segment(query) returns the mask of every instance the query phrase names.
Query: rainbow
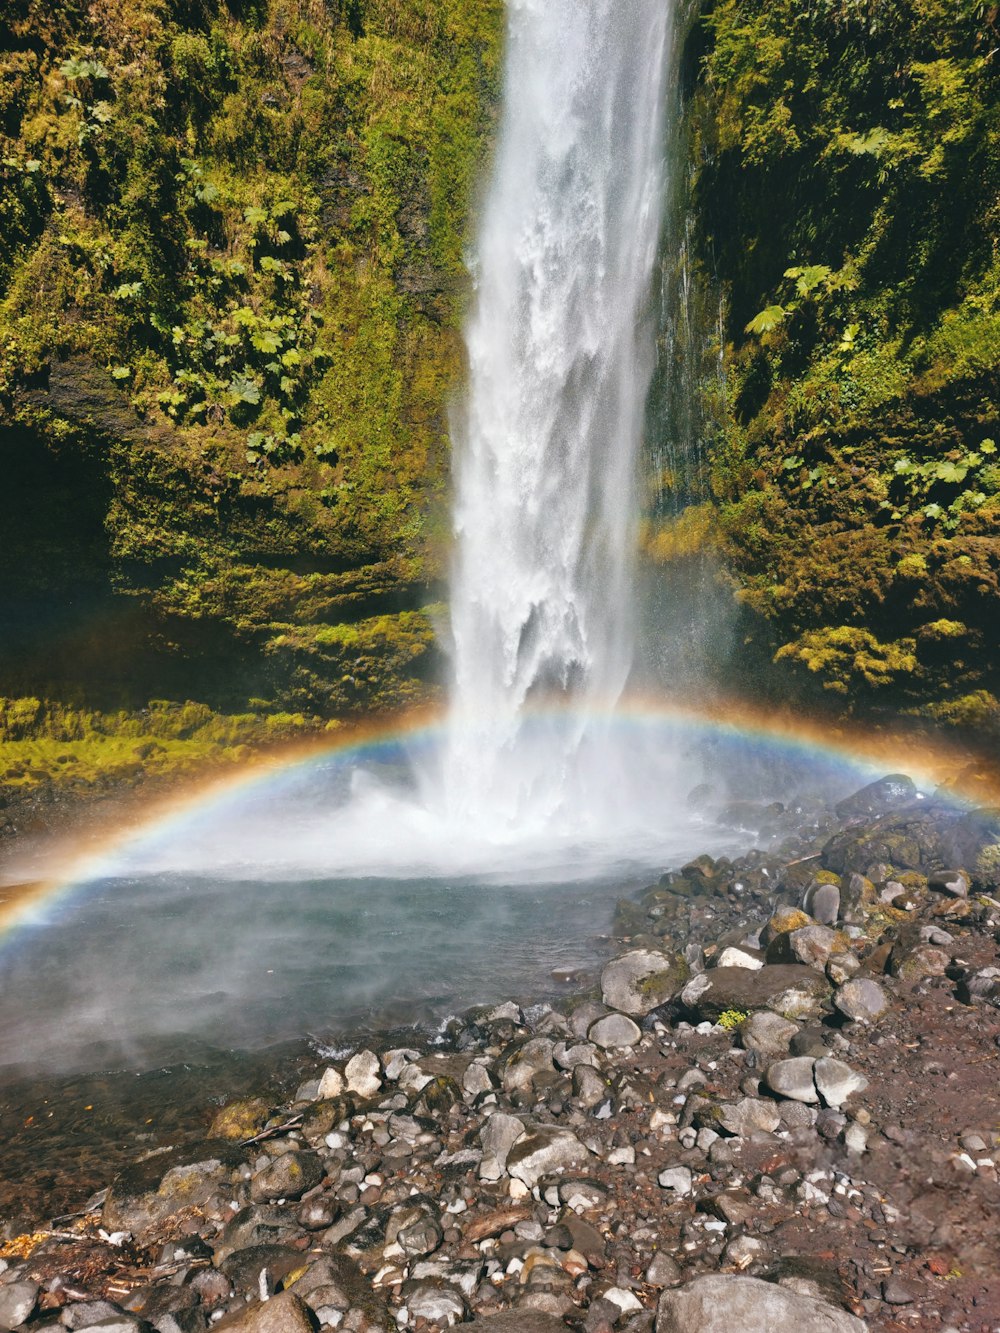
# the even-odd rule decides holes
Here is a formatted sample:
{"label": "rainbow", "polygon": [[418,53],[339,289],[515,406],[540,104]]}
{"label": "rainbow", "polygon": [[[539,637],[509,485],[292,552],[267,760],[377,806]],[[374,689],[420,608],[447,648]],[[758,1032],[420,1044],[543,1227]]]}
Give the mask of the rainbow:
{"label": "rainbow", "polygon": [[[164,798],[138,804],[114,829],[100,833],[85,850],[64,850],[49,873],[37,881],[0,888],[0,944],[15,934],[19,928],[44,923],[55,906],[69,902],[89,884],[112,873],[116,859],[140,851],[146,842],[168,836],[181,836],[194,820],[214,812],[222,814],[231,802],[272,789],[277,794],[288,775],[302,774],[312,765],[354,765],[439,744],[446,732],[445,712],[424,708],[377,722],[342,728],[331,738],[298,743],[263,755],[231,771],[209,775]],[[860,782],[889,771],[907,771],[922,788],[946,788],[951,798],[974,806],[1000,801],[1000,776],[954,743],[896,729],[879,732],[843,723],[829,723],[789,713],[775,713],[729,698],[707,704],[633,695],[607,710],[592,710],[587,714],[647,733],[660,727],[684,738],[714,738],[777,758],[791,758],[807,764],[841,765],[845,780]],[[535,709],[535,716],[565,716],[574,712],[549,704]]]}

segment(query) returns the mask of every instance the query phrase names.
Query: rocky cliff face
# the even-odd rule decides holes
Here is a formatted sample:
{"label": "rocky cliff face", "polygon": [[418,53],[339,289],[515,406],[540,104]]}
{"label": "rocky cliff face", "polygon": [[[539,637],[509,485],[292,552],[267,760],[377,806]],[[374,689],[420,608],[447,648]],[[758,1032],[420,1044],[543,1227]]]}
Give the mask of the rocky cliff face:
{"label": "rocky cliff face", "polygon": [[[0,696],[43,696],[63,707],[137,711],[152,699],[200,701],[216,712],[341,717],[426,699],[437,673],[432,629],[444,567],[449,403],[462,377],[463,248],[491,140],[498,96],[503,4],[448,0],[131,0],[53,7],[38,0],[11,0],[0,17],[0,514],[8,558],[0,575]],[[1000,21],[992,4],[720,1],[689,6],[682,62],[688,196],[667,247],[668,285],[689,304],[664,332],[662,366],[687,358],[686,377],[657,387],[673,421],[661,427],[646,554],[675,583],[707,549],[741,610],[739,662],[721,667],[840,708],[904,706],[953,723],[995,723],[1000,585],[1000,270],[995,241],[1000,210]]]}

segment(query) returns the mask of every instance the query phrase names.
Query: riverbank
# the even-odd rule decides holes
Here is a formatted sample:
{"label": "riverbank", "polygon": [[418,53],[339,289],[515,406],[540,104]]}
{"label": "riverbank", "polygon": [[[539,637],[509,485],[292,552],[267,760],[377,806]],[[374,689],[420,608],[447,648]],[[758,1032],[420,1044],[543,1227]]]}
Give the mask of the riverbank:
{"label": "riverbank", "polygon": [[594,1332],[767,1327],[987,1330],[1000,1318],[993,1238],[1000,1139],[994,1128],[999,1033],[995,837],[990,818],[918,800],[905,782],[876,786],[832,810],[770,810],[782,847],[728,861],[701,857],[618,907],[616,952],[594,985],[554,1005],[510,1002],[455,1018],[442,1035],[369,1042],[346,1058],[287,1064],[299,1086],[245,1079],[222,1108],[208,1101],[189,1110],[202,1131],[174,1145],[155,1136],[69,1217],[11,1219],[0,1278],[0,1326],[203,1333],[208,1329],[435,1329],[468,1322],[495,1333],[541,1333],[568,1327]]}

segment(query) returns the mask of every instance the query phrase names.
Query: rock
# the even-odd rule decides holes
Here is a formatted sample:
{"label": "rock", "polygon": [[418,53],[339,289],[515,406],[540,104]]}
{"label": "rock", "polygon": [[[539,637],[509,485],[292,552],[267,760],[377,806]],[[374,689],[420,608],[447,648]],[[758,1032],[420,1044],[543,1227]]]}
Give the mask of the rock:
{"label": "rock", "polygon": [[554,1041],[544,1037],[536,1037],[509,1048],[501,1064],[501,1083],[506,1092],[530,1089],[536,1074],[553,1070],[553,1057]]}
{"label": "rock", "polygon": [[890,972],[904,981],[916,980],[923,977],[944,975],[951,961],[950,954],[929,944],[920,944],[908,950],[898,945],[894,947],[890,960]]}
{"label": "rock", "polygon": [[227,1329],[245,1333],[313,1333],[314,1324],[310,1311],[303,1300],[292,1292],[283,1292],[265,1302],[252,1306],[234,1322],[227,1325]]}
{"label": "rock", "polygon": [[597,1051],[592,1043],[585,1041],[571,1044],[564,1042],[557,1043],[553,1051],[554,1062],[558,1068],[568,1071],[572,1071],[579,1065],[584,1064],[596,1067],[597,1063]]}
{"label": "rock", "polygon": [[835,949],[843,949],[847,944],[846,937],[826,926],[816,924],[800,928],[784,934],[769,947],[767,962],[798,962],[821,972]]}
{"label": "rock", "polygon": [[590,1158],[590,1152],[571,1131],[555,1126],[543,1125],[525,1131],[524,1135],[511,1148],[507,1158],[507,1170],[509,1175],[532,1190],[542,1176],[582,1164]]}
{"label": "rock", "polygon": [[988,824],[972,816],[960,816],[939,806],[884,815],[870,823],[847,829],[831,838],[824,847],[821,856],[823,867],[842,875],[854,872],[863,874],[872,863],[888,863],[896,869],[895,878],[906,884],[906,877],[900,871],[920,871],[922,867],[975,864],[982,850],[992,839]]}
{"label": "rock", "polygon": [[710,1275],[697,1278],[661,1296],[657,1310],[656,1333],[731,1333],[734,1328],[764,1331],[794,1330],[798,1333],[864,1333],[865,1324],[845,1311],[815,1299],[755,1278],[733,1275]]}
{"label": "rock", "polygon": [[887,1008],[888,1002],[883,988],[877,982],[864,978],[853,978],[845,983],[834,994],[834,1006],[853,1022],[870,1023],[880,1016]]}
{"label": "rock", "polygon": [[690,1193],[692,1188],[692,1172],[688,1167],[676,1166],[661,1171],[657,1177],[658,1183],[662,1188],[669,1190],[679,1196],[684,1196]]}
{"label": "rock", "polygon": [[773,944],[780,936],[815,924],[811,918],[798,908],[784,907],[776,911],[768,921],[761,932],[761,941],[766,946]]}
{"label": "rock", "polygon": [[541,1312],[528,1310],[514,1310],[478,1318],[468,1325],[469,1333],[566,1333],[566,1324],[557,1316]]}
{"label": "rock", "polygon": [[849,953],[832,953],[827,962],[825,971],[828,978],[834,986],[841,986],[858,972],[861,964],[855,954]]}
{"label": "rock", "polygon": [[839,885],[817,880],[807,887],[803,899],[803,909],[821,925],[834,926],[839,917],[841,896]]}
{"label": "rock", "polygon": [[288,1246],[266,1244],[252,1246],[234,1251],[218,1265],[219,1270],[227,1276],[236,1290],[255,1294],[272,1293],[283,1278],[303,1264],[301,1252]]}
{"label": "rock", "polygon": [[449,1284],[424,1281],[414,1284],[407,1284],[402,1291],[403,1300],[412,1318],[423,1318],[436,1327],[450,1327],[465,1320],[466,1304],[463,1294],[455,1287]]}
{"label": "rock", "polygon": [[816,1060],[813,1071],[816,1087],[828,1107],[838,1108],[853,1094],[864,1090],[868,1085],[868,1080],[841,1061],[831,1057],[824,1057]]}
{"label": "rock", "polygon": [[607,1082],[597,1069],[589,1065],[580,1064],[573,1069],[573,1084],[574,1094],[586,1109],[591,1109],[601,1104],[610,1095]]}
{"label": "rock", "polygon": [[317,1099],[322,1100],[328,1100],[341,1096],[346,1086],[344,1078],[340,1071],[333,1067],[328,1067],[320,1079],[317,1091]]}
{"label": "rock", "polygon": [[417,1219],[397,1232],[397,1242],[408,1257],[421,1257],[432,1253],[442,1244],[443,1232],[436,1218],[425,1216]]}
{"label": "rock", "polygon": [[611,1013],[597,1021],[590,1029],[588,1035],[589,1041],[602,1049],[620,1049],[629,1047],[637,1043],[641,1037],[641,1030],[632,1019],[621,1013]]}
{"label": "rock", "polygon": [[717,968],[693,978],[681,992],[681,1001],[701,1019],[714,1021],[728,1011],[751,1013],[763,1009],[769,1009],[789,1019],[818,1016],[832,988],[824,976],[800,964],[769,964],[756,971],[743,968]]}
{"label": "rock", "polygon": [[290,1151],[282,1154],[252,1177],[251,1184],[251,1197],[256,1203],[279,1199],[297,1199],[322,1181],[325,1173],[322,1163],[317,1155],[310,1151]]}
{"label": "rock", "polygon": [[946,870],[930,874],[928,881],[928,885],[931,890],[944,895],[955,898],[967,898],[969,893],[970,879],[964,870]]}
{"label": "rock", "polygon": [[736,967],[758,970],[764,965],[765,959],[763,954],[759,951],[740,946],[727,946],[720,954],[716,962],[716,966],[721,968]]}
{"label": "rock", "polygon": [[513,1146],[525,1134],[525,1127],[522,1121],[512,1116],[497,1111],[488,1118],[480,1133],[483,1155],[479,1170],[480,1178],[484,1180],[499,1180],[505,1172],[509,1153]]}
{"label": "rock", "polygon": [[804,1103],[813,1103],[819,1100],[813,1078],[814,1060],[809,1057],[795,1057],[774,1062],[766,1071],[765,1080],[769,1088],[780,1096]]}
{"label": "rock", "polygon": [[623,1013],[635,1016],[645,1015],[677,995],[690,975],[690,968],[681,954],[655,952],[648,950],[633,950],[606,964],[601,975],[602,996],[606,1005]]}
{"label": "rock", "polygon": [[740,1040],[743,1047],[759,1056],[763,1062],[769,1062],[786,1054],[791,1042],[799,1030],[796,1024],[768,1010],[763,1010],[751,1015],[740,1027]]}
{"label": "rock", "polygon": [[0,1287],[0,1328],[11,1329],[27,1322],[35,1307],[39,1290],[38,1285],[31,1281],[16,1281]]}
{"label": "rock", "polygon": [[148,1333],[148,1325],[136,1317],[127,1315],[120,1312],[113,1317],[87,1326],[87,1333]]}
{"label": "rock", "polygon": [[913,803],[918,797],[918,791],[912,779],[902,774],[892,774],[870,783],[835,806],[836,815],[841,819],[851,819],[879,816]]}
{"label": "rock", "polygon": [[265,1126],[270,1114],[270,1108],[267,1102],[260,1098],[250,1098],[231,1102],[217,1112],[209,1130],[209,1138],[236,1141],[246,1140],[258,1134]]}
{"label": "rock", "polygon": [[364,1098],[374,1097],[382,1086],[380,1061],[373,1051],[366,1050],[356,1054],[348,1061],[344,1071],[348,1090]]}
{"label": "rock", "polygon": [[300,1228],[293,1217],[282,1209],[263,1207],[246,1207],[232,1217],[214,1243],[214,1263],[219,1266],[231,1253],[252,1246],[284,1243],[302,1234]]}
{"label": "rock", "polygon": [[743,1138],[758,1132],[773,1133],[780,1127],[780,1116],[776,1106],[773,1102],[748,1097],[736,1103],[723,1103],[714,1108],[714,1113],[711,1117],[711,1127],[720,1128],[731,1135]]}
{"label": "rock", "polygon": [[888,1304],[895,1305],[903,1305],[912,1303],[918,1297],[910,1285],[900,1278],[893,1276],[886,1279],[882,1285],[883,1300]]}
{"label": "rock", "polygon": [[[115,1322],[124,1315],[122,1309],[106,1300],[83,1301],[64,1306],[60,1314],[60,1323],[66,1328],[72,1331]],[[131,1310],[131,1313],[141,1314],[144,1319],[150,1322],[160,1312]],[[188,1304],[193,1303],[193,1298],[189,1298]]]}
{"label": "rock", "polygon": [[107,1232],[127,1232],[138,1236],[183,1209],[202,1205],[219,1190],[231,1190],[245,1159],[244,1152],[220,1140],[156,1155],[129,1167],[116,1178],[108,1192],[102,1212],[102,1225]]}
{"label": "rock", "polygon": [[658,1250],[654,1255],[645,1273],[645,1281],[652,1286],[663,1287],[672,1286],[680,1282],[682,1277],[682,1271],[676,1261],[666,1251]]}

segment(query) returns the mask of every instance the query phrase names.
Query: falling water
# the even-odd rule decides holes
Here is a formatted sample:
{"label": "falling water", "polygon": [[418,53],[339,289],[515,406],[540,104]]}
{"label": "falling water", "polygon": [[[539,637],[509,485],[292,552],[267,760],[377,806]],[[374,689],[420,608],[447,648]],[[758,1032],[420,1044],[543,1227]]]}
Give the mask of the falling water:
{"label": "falling water", "polygon": [[585,717],[619,698],[632,667],[636,466],[654,347],[646,311],[661,230],[664,191],[662,113],[671,23],[670,0],[510,0],[503,123],[474,263],[477,302],[467,332],[470,383],[467,406],[456,430],[455,558],[451,600],[454,674],[449,742],[444,760],[445,799],[451,815],[501,825],[558,818],[595,796],[581,789],[587,772],[599,771],[605,791],[614,787],[612,767],[592,722],[546,732],[525,722],[538,699],[557,695]]}

